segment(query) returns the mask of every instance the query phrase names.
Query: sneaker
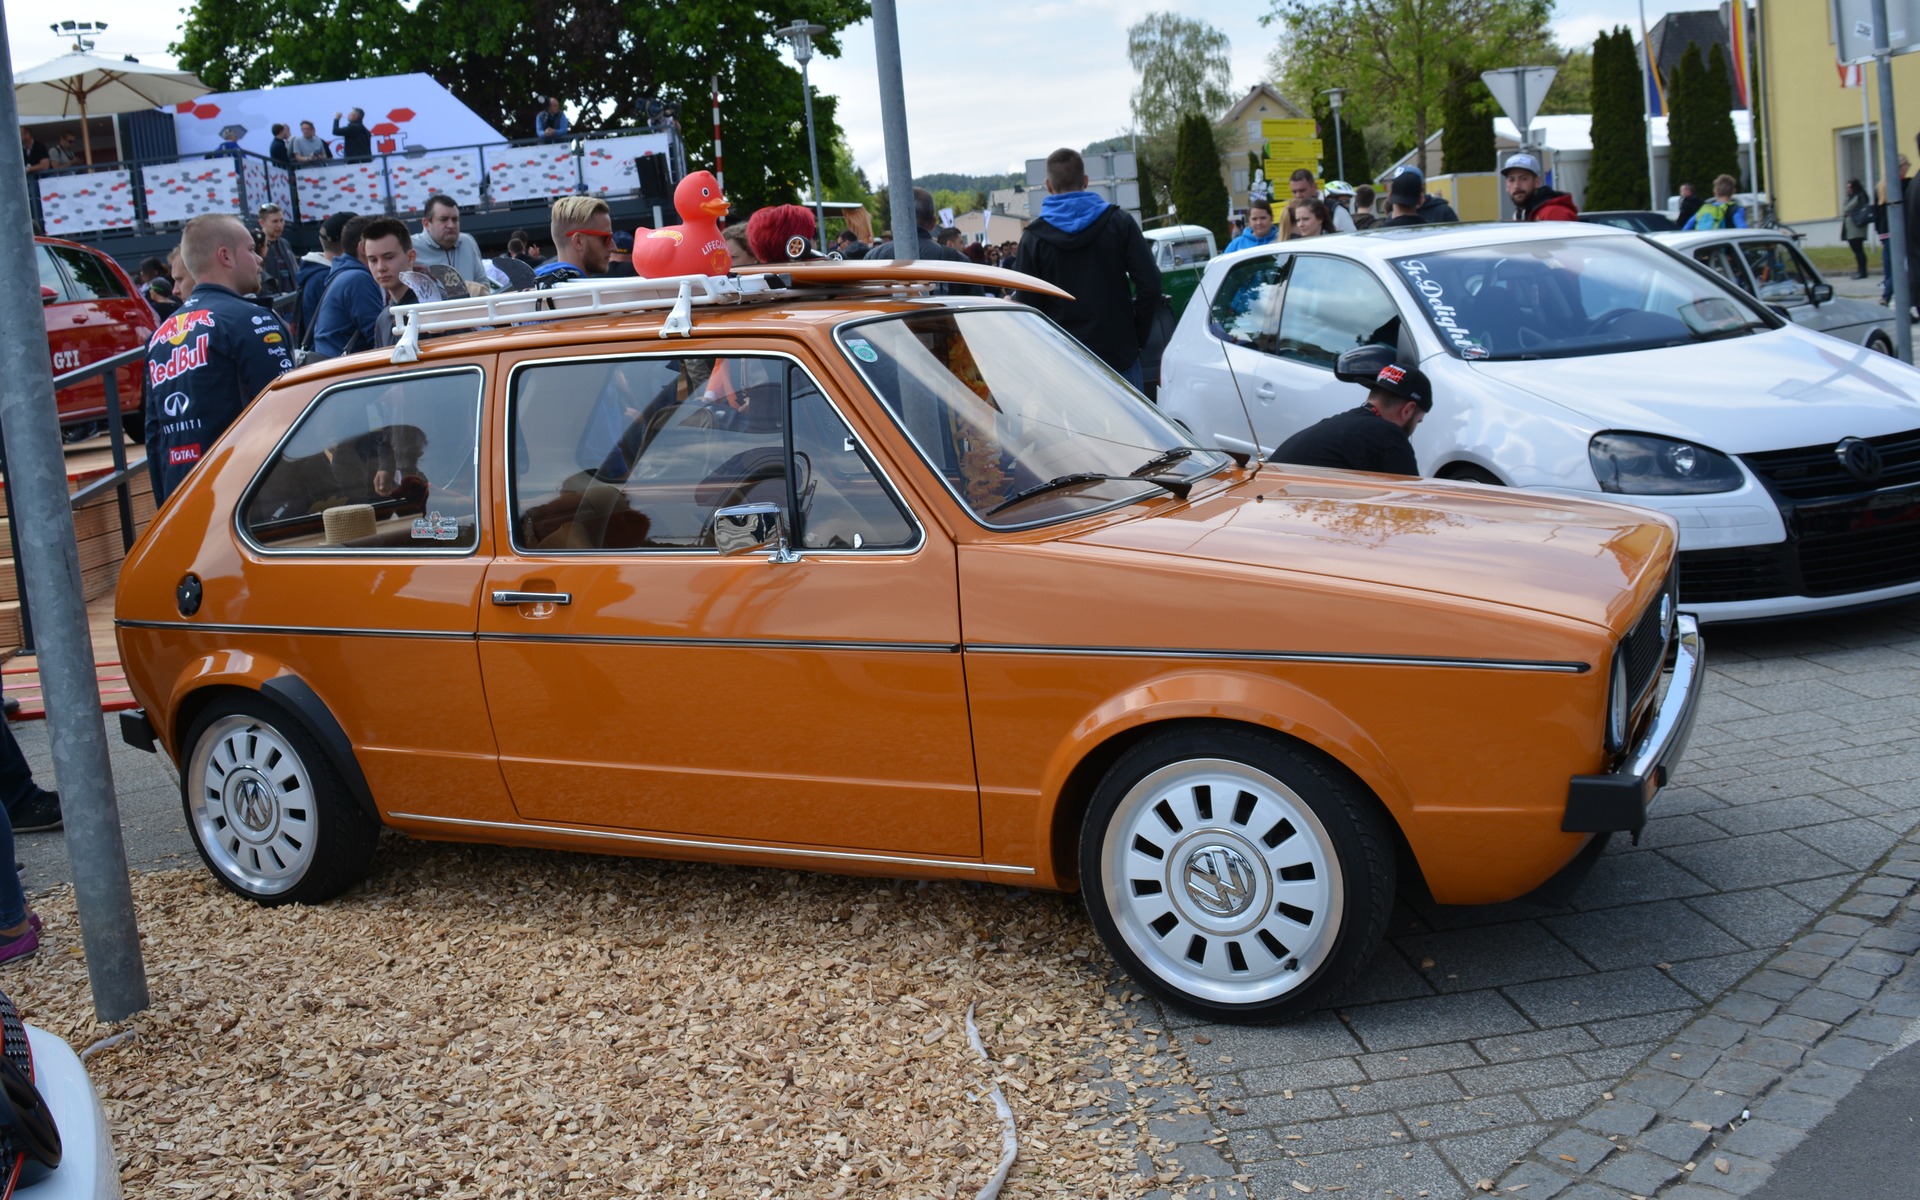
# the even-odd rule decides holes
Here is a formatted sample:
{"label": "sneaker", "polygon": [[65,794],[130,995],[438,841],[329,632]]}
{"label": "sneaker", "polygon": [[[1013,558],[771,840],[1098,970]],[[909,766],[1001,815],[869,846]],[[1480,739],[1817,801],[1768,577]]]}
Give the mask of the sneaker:
{"label": "sneaker", "polygon": [[36,788],[34,793],[8,809],[8,816],[15,833],[31,833],[61,830],[63,823],[57,792]]}
{"label": "sneaker", "polygon": [[30,923],[28,928],[18,936],[10,938],[0,937],[0,963],[33,955],[39,947],[39,933]]}

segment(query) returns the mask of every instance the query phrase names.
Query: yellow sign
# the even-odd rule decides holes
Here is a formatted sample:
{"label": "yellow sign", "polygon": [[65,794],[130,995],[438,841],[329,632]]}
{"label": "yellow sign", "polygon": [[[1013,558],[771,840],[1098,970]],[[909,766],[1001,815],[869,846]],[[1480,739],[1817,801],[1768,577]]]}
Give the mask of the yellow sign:
{"label": "yellow sign", "polygon": [[1265,156],[1272,159],[1289,160],[1301,159],[1317,162],[1323,153],[1323,142],[1317,138],[1268,138]]}
{"label": "yellow sign", "polygon": [[1276,139],[1317,139],[1316,123],[1311,119],[1268,119],[1262,121],[1262,136],[1270,141]]}

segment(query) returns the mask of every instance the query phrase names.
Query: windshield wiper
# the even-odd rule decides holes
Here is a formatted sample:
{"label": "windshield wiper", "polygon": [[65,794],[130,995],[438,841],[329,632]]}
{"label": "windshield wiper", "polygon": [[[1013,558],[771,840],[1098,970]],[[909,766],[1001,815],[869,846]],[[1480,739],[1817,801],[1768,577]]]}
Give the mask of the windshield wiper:
{"label": "windshield wiper", "polygon": [[[1083,472],[1058,476],[1020,491],[986,511],[983,515],[990,516],[1023,501],[1049,492],[1084,483],[1112,481],[1149,483],[1161,488],[1181,499],[1185,499],[1190,492],[1192,484],[1189,480],[1138,474],[1122,476],[1103,473]],[[1141,469],[1155,468],[1156,464],[1151,462]]]}
{"label": "windshield wiper", "polygon": [[1150,475],[1184,460],[1192,455],[1193,449],[1189,447],[1175,447],[1155,456],[1129,474],[1133,477],[1141,477]]}

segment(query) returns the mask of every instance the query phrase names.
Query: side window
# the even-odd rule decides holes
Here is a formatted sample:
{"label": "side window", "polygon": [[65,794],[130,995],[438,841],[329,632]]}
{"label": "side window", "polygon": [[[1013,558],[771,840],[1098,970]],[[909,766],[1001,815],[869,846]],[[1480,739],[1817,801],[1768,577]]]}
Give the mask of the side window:
{"label": "side window", "polygon": [[65,264],[74,284],[74,300],[117,299],[127,297],[128,293],[105,263],[91,253],[62,246],[48,246],[47,249]]}
{"label": "side window", "polygon": [[1271,353],[1279,330],[1281,303],[1287,284],[1287,275],[1293,261],[1290,257],[1262,255],[1237,264],[1224,275],[1213,302],[1210,326],[1217,337],[1251,348]]}
{"label": "side window", "polygon": [[1723,277],[1729,283],[1743,291],[1752,291],[1745,275],[1731,249],[1726,246],[1711,246],[1695,252],[1695,259]]}
{"label": "side window", "polygon": [[1764,301],[1779,303],[1805,302],[1811,281],[1803,271],[1795,255],[1786,243],[1776,241],[1742,242],[1740,247],[1747,266],[1755,282],[1755,294]]}
{"label": "side window", "polygon": [[[512,422],[515,460],[512,500],[515,545],[525,550],[711,550],[715,511],[735,504],[775,503],[796,547],[818,549],[900,548],[914,544],[918,531],[809,376],[783,358],[755,356],[688,356],[558,364],[525,368],[515,376]],[[788,460],[790,411],[793,460]]]}
{"label": "side window", "polygon": [[478,545],[476,486],[479,416],[483,377],[477,369],[371,381],[330,390],[306,412],[257,481],[244,509],[246,531],[256,543],[274,550],[327,551],[399,550],[408,552],[470,550]]}
{"label": "side window", "polygon": [[1342,260],[1312,255],[1298,256],[1285,291],[1276,346],[1272,353],[1330,369],[1343,351],[1367,344],[1398,345],[1401,315],[1377,280],[1364,268]]}
{"label": "side window", "polygon": [[36,259],[38,264],[40,285],[45,288],[50,288],[58,294],[61,302],[73,299],[69,285],[53,256],[51,247],[41,245],[36,247]]}

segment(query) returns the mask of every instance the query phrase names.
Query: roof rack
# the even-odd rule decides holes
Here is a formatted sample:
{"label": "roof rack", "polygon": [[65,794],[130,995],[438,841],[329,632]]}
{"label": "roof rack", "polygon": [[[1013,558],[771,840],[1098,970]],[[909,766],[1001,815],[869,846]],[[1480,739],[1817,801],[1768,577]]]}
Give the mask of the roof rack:
{"label": "roof rack", "polygon": [[692,307],[735,304],[786,292],[788,280],[778,274],[741,277],[700,275],[570,281],[545,289],[504,292],[486,296],[401,305],[392,308],[396,338],[391,359],[393,363],[415,362],[419,357],[419,337],[426,335],[576,318],[584,316],[670,310],[658,336],[691,336]]}

